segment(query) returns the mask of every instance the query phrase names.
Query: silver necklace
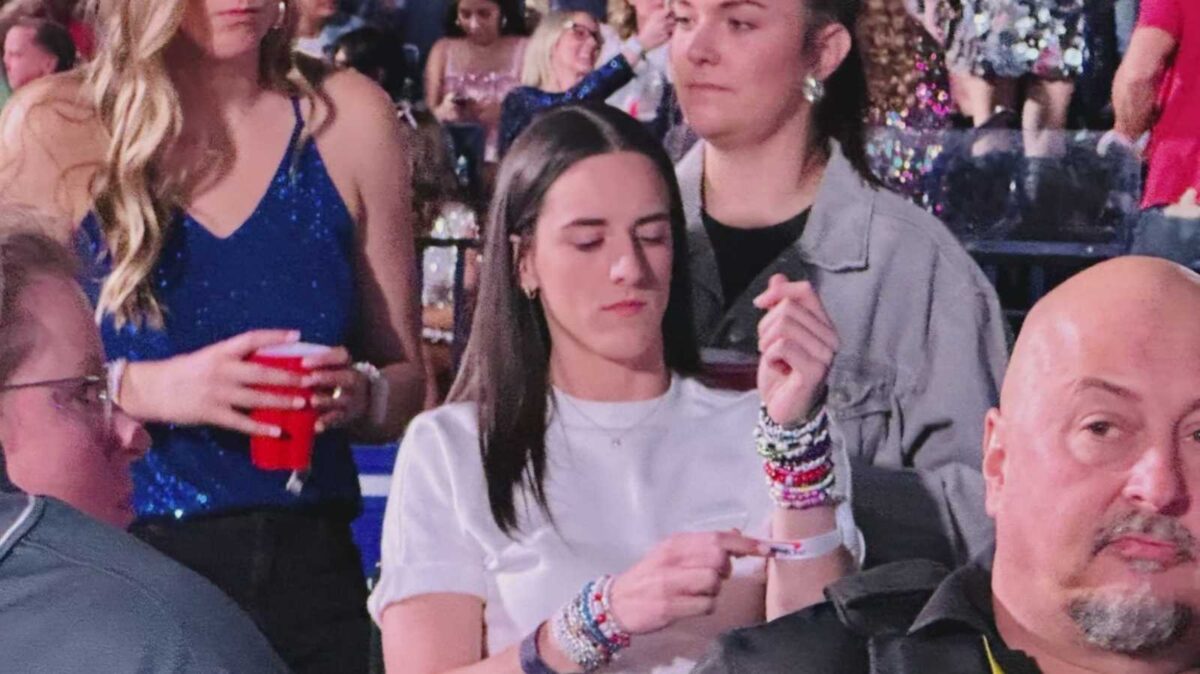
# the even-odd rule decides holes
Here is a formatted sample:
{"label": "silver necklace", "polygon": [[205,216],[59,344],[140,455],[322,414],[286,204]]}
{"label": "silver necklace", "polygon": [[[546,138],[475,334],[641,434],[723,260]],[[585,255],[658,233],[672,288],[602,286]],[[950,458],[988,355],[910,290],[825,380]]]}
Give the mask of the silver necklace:
{"label": "silver necklace", "polygon": [[[622,447],[624,438],[633,431],[638,429],[646,422],[652,418],[670,395],[670,387],[667,392],[659,398],[648,413],[629,426],[616,429],[600,424],[576,404],[565,394],[556,393],[556,399],[560,399],[565,402],[588,423],[609,438],[611,447],[617,449]],[[560,416],[560,423],[565,435],[567,429]]]}

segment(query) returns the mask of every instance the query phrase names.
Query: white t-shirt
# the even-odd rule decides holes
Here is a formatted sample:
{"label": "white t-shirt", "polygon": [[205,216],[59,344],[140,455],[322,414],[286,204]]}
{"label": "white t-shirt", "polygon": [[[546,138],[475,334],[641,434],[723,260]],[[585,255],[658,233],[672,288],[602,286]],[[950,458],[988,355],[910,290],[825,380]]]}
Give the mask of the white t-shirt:
{"label": "white t-shirt", "polygon": [[[488,652],[494,654],[518,642],[578,593],[585,582],[606,573],[617,575],[635,564],[657,544],[676,532],[738,529],[765,538],[773,508],[752,437],[760,402],[756,392],[740,393],[710,389],[696,381],[675,376],[666,395],[653,401],[601,403],[570,398],[560,392],[547,432],[547,475],[545,487],[554,525],[531,503],[518,499],[520,530],[514,541],[499,530],[490,511],[479,451],[474,404],[458,403],[425,413],[413,420],[401,445],[384,520],[381,578],[368,603],[377,622],[387,605],[424,593],[463,593],[484,600]],[[606,672],[687,673],[723,631],[763,621],[765,601],[765,564],[761,558],[734,560],[734,576],[723,586],[714,615],[681,621],[658,633],[634,637],[633,644]],[[838,508],[838,519],[848,545],[861,560],[861,542],[847,502]],[[839,489],[847,489],[850,482],[844,452],[836,457]]]}

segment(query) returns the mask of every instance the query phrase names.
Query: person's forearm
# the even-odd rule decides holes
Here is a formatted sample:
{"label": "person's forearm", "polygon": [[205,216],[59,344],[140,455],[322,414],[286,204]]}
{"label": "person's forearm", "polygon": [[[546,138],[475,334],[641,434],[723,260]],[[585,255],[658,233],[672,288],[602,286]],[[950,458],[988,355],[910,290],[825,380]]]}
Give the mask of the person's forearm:
{"label": "person's forearm", "polygon": [[387,381],[387,413],[378,423],[372,423],[369,417],[355,426],[353,434],[356,440],[369,443],[382,442],[393,442],[402,435],[404,429],[410,420],[423,409],[426,394],[424,365],[421,354],[417,353],[407,360],[380,368],[380,376]]}
{"label": "person's forearm", "polygon": [[[768,572],[765,613],[768,621],[823,601],[824,588],[854,569],[854,561],[846,547],[841,547],[832,553],[810,560],[768,560]],[[771,535],[774,540],[789,541],[811,538],[837,529],[835,506],[824,506],[805,510],[776,508],[772,521]]]}
{"label": "person's forearm", "polygon": [[1113,86],[1113,101],[1115,116],[1114,130],[1133,142],[1152,127],[1155,111],[1156,89],[1156,78],[1152,75],[1119,71]]}
{"label": "person's forearm", "polygon": [[156,402],[161,400],[161,392],[157,391],[154,383],[157,379],[157,373],[161,369],[163,361],[128,362],[117,385],[116,400],[122,411],[140,422],[170,422],[175,420],[165,418]]}
{"label": "person's forearm", "polygon": [[[407,661],[401,661],[397,658],[387,658],[385,649],[385,662],[387,671],[400,674],[523,674],[519,656],[521,644],[518,643],[494,655],[470,664],[448,669],[414,666]],[[566,656],[551,636],[549,627],[544,626],[539,633],[538,647],[539,655],[543,662],[559,674],[570,674],[581,671],[579,667]]]}

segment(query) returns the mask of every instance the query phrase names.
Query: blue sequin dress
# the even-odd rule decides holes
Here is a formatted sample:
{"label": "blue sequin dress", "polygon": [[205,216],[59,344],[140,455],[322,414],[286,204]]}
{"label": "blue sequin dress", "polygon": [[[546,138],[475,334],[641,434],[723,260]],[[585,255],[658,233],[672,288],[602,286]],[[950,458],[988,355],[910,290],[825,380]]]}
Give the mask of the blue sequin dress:
{"label": "blue sequin dress", "polygon": [[529,86],[518,87],[510,92],[503,100],[500,127],[500,155],[503,156],[516,138],[533,120],[536,115],[552,108],[572,103],[587,102],[602,102],[631,81],[636,74],[623,55],[618,55],[587,75],[578,85],[564,92],[549,92]]}
{"label": "blue sequin dress", "polygon": [[[165,313],[163,329],[116,325],[108,315],[100,327],[109,359],[158,360],[189,353],[252,329],[300,329],[303,341],[346,346],[356,321],[357,295],[353,266],[355,233],[353,218],[335,187],[312,138],[297,148],[303,123],[298,100],[292,100],[297,120],[288,148],[263,197],[248,219],[227,238],[218,238],[186,212],[172,226],[154,274],[155,291]],[[330,508],[352,512],[359,506],[358,478],[346,434],[335,430],[318,437],[314,450],[312,472],[299,496],[285,490],[289,472],[259,470],[250,463],[246,435],[214,428],[151,424],[152,446],[146,457],[133,466],[136,510],[140,520],[179,519],[268,508]],[[89,215],[80,226],[81,248],[95,264],[85,283],[94,302],[111,264],[94,215]]]}

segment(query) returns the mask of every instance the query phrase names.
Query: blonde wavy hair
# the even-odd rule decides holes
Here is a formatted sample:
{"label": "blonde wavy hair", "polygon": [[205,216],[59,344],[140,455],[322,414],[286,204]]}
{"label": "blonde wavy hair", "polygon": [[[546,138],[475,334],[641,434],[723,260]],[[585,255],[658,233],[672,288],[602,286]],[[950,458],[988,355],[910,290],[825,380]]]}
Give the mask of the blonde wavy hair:
{"label": "blonde wavy hair", "polygon": [[[165,65],[164,53],[180,28],[187,0],[90,0],[88,11],[96,23],[100,44],[96,58],[84,68],[84,94],[95,108],[98,119],[107,134],[107,151],[91,185],[93,208],[113,266],[100,291],[96,315],[112,314],[118,327],[127,322],[162,327],[163,309],[154,293],[152,276],[181,200],[186,175],[169,175],[163,168],[164,157],[180,138],[184,114],[178,94]],[[299,17],[290,0],[281,23],[267,34],[261,45],[259,75],[264,87],[312,99],[317,96],[316,74],[293,55],[291,46]]]}
{"label": "blonde wavy hair", "polygon": [[553,69],[551,59],[554,47],[567,29],[567,24],[573,19],[575,12],[552,11],[543,16],[537,28],[529,39],[525,51],[521,78],[523,84],[544,90],[553,80]]}

